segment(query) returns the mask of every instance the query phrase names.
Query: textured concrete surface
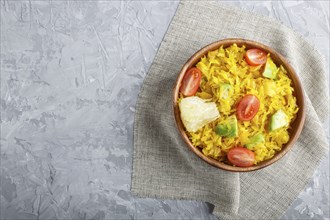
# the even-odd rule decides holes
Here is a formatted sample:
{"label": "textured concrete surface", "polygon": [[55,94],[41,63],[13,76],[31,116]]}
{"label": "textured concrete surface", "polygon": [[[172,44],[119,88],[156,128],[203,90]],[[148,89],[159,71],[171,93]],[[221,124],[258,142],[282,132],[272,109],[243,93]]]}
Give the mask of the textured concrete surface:
{"label": "textured concrete surface", "polygon": [[[217,219],[208,210],[213,207],[205,203],[194,201],[177,201],[135,198],[129,193],[131,170],[134,108],[137,97],[144,78],[165,32],[177,7],[178,1],[72,1],[68,0],[38,1],[0,0],[1,16],[1,177],[1,219],[8,219]],[[298,32],[316,47],[324,56],[327,68],[329,64],[329,1],[276,1],[272,2],[250,1],[223,1],[222,3],[252,11],[277,19]],[[281,219],[329,219],[329,157],[321,163],[310,183],[284,215]],[[325,129],[329,130],[329,123],[324,122]]]}

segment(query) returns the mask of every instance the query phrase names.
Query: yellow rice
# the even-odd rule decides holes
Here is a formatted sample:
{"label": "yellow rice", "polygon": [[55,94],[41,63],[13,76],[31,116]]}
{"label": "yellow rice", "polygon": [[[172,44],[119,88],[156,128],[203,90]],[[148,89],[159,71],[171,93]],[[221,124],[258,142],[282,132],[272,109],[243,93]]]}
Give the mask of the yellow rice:
{"label": "yellow rice", "polygon": [[[296,99],[293,95],[293,89],[290,78],[286,75],[287,71],[280,65],[276,80],[269,79],[262,76],[261,70],[261,66],[253,67],[248,65],[244,58],[246,51],[244,46],[239,47],[235,44],[227,48],[220,47],[219,49],[210,52],[205,56],[201,60],[196,66],[203,74],[199,92],[195,96],[215,102],[220,113],[220,118],[195,132],[187,132],[190,139],[194,146],[200,147],[205,155],[212,157],[220,161],[225,160],[227,151],[235,146],[247,144],[251,136],[260,133],[264,134],[265,142],[255,145],[252,150],[255,152],[255,164],[264,160],[272,158],[277,151],[281,150],[282,146],[289,141],[289,127],[285,127],[271,132],[268,131],[269,117],[281,108],[286,114],[290,122],[294,120],[298,111],[298,107],[296,103]],[[258,97],[260,101],[260,107],[258,112],[252,120],[244,122],[238,121],[238,137],[233,138],[221,137],[215,133],[215,128],[218,123],[222,123],[228,117],[232,115],[236,115],[236,105],[241,98],[247,94],[252,94]],[[229,98],[225,99],[221,98],[220,83],[226,83],[233,86],[233,91]]]}

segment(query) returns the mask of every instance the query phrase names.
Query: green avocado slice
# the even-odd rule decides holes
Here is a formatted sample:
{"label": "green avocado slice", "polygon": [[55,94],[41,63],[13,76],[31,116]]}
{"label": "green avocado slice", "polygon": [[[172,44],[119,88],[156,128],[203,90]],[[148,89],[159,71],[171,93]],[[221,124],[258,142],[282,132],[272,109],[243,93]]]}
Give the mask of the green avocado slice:
{"label": "green avocado slice", "polygon": [[277,78],[277,74],[279,70],[274,62],[269,58],[267,58],[267,62],[266,62],[264,70],[262,74],[264,77],[272,79],[276,79]]}
{"label": "green avocado slice", "polygon": [[236,116],[230,116],[222,123],[217,125],[215,129],[215,131],[219,136],[230,137],[237,137],[238,135],[238,128]]}
{"label": "green avocado slice", "polygon": [[271,116],[269,127],[269,131],[273,131],[278,129],[289,125],[288,117],[287,116],[284,111],[280,109],[281,110],[279,110]]}
{"label": "green avocado slice", "polygon": [[249,144],[244,145],[249,149],[251,149],[256,145],[260,143],[266,142],[265,141],[263,134],[259,133],[255,135],[250,138],[250,140]]}

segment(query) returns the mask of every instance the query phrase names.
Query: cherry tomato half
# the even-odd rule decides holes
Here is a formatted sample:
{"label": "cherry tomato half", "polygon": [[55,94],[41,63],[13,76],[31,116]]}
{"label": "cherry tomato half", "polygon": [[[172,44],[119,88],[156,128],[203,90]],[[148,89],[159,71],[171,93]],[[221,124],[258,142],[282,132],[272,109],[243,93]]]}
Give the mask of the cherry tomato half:
{"label": "cherry tomato half", "polygon": [[249,94],[247,95],[246,95],[241,99],[237,105],[237,116],[239,120],[244,121],[248,121],[252,119],[256,115],[258,111],[260,106],[260,102],[258,98],[256,96]]}
{"label": "cherry tomato half", "polygon": [[265,64],[267,60],[267,56],[266,52],[263,51],[259,49],[251,49],[247,50],[245,57],[246,62],[250,65],[252,66],[256,66],[260,65]]}
{"label": "cherry tomato half", "polygon": [[197,91],[200,85],[202,74],[200,70],[198,68],[194,67],[192,68],[190,68],[185,74],[180,88],[180,92],[185,96],[194,96]]}
{"label": "cherry tomato half", "polygon": [[253,165],[255,160],[255,153],[252,151],[246,148],[239,146],[240,147],[235,147],[229,150],[227,154],[227,159],[228,157],[229,162],[236,166],[241,167],[249,167]]}

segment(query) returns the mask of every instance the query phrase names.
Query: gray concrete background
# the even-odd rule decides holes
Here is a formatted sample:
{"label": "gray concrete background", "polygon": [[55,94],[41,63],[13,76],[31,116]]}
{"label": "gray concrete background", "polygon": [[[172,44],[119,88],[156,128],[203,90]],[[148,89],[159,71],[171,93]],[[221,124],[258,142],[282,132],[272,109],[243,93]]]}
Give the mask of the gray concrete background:
{"label": "gray concrete background", "polygon": [[[134,108],[140,88],[161,41],[178,5],[178,1],[86,1],[54,0],[50,1],[0,0],[1,16],[1,176],[1,219],[217,219],[209,211],[209,205],[201,202],[160,200],[148,198],[142,199],[134,197],[129,193],[131,173]],[[329,1],[222,1],[222,3],[252,11],[275,18],[298,32],[319,50],[324,55],[326,67],[329,67]],[[329,219],[329,157],[323,161],[306,188],[283,216],[282,219]],[[329,121],[324,123],[325,130],[329,131]]]}

